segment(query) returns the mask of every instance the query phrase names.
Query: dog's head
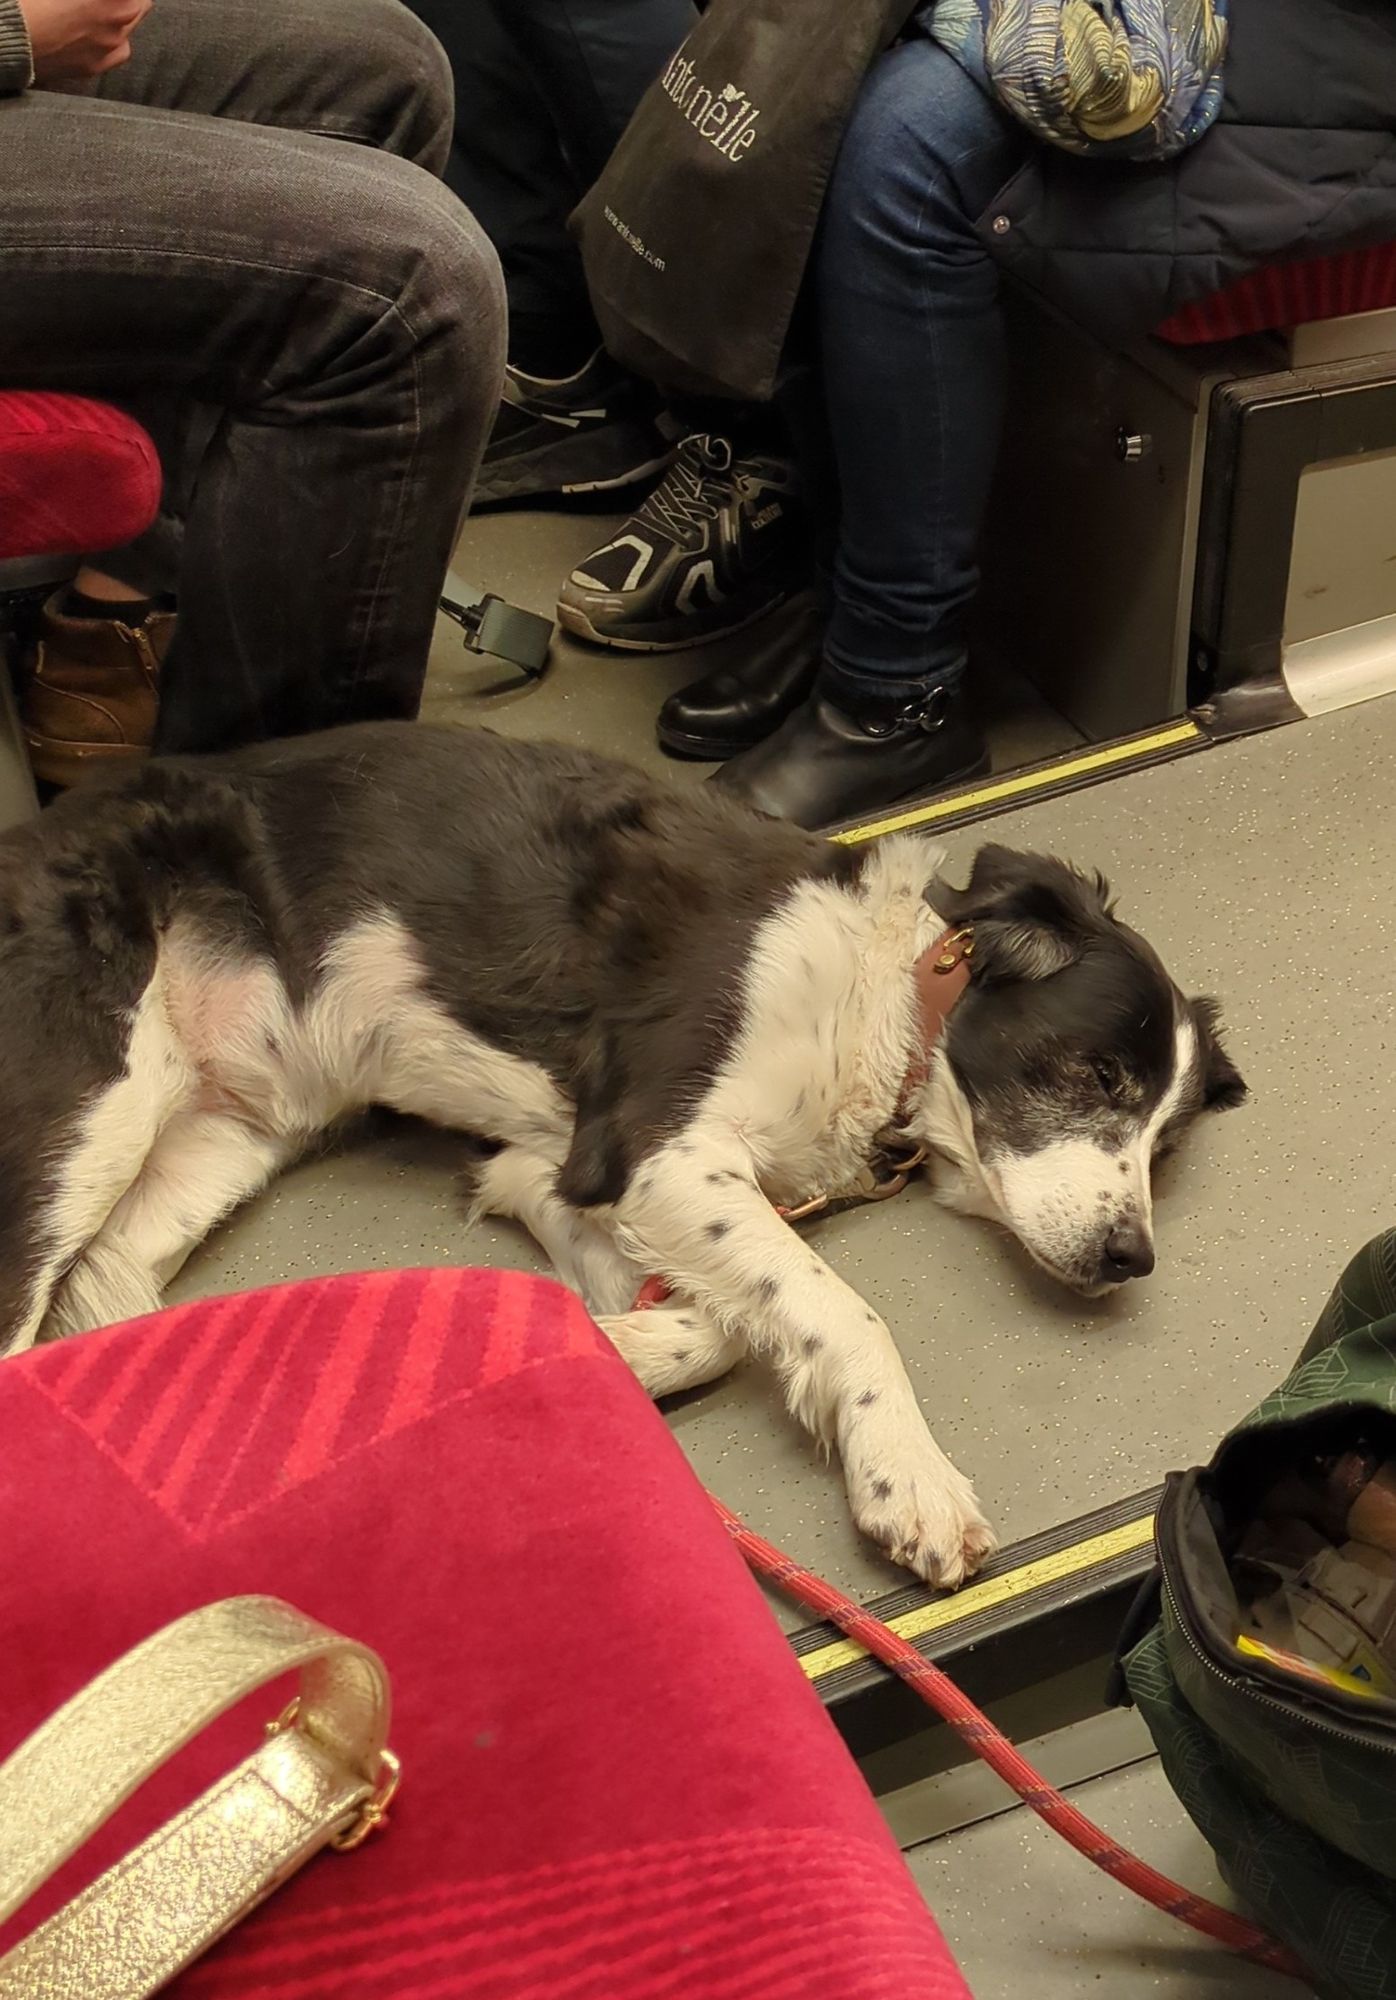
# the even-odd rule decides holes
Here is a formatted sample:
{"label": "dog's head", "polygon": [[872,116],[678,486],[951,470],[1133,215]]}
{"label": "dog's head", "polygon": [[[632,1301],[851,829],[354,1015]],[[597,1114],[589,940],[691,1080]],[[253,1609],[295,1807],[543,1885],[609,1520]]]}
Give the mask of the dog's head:
{"label": "dog's head", "polygon": [[1201,1109],[1239,1104],[1247,1089],[1219,1041],[1215,1003],[1183,995],[1145,940],[1115,917],[1106,882],[1051,858],[988,845],[979,852],[965,890],[936,879],[926,898],[947,925],[973,925],[970,984],[951,1014],[914,1124],[946,1165],[939,1190],[950,1204],[1005,1222],[1043,1269],[1092,1297],[1153,1269],[1151,1165]]}

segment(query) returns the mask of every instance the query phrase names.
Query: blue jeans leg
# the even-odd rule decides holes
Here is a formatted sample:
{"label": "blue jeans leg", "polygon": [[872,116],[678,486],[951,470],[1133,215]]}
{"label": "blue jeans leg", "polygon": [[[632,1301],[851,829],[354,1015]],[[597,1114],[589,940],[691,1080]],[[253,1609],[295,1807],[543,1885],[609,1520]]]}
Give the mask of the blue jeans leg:
{"label": "blue jeans leg", "polygon": [[975,553],[1001,427],[1005,363],[996,270],[973,225],[1021,163],[1030,142],[941,47],[919,38],[886,53],[867,78],[842,146],[827,203],[816,272],[824,380],[842,493],[842,511],[834,567],[834,608],[826,646],[825,691],[851,711],[958,685],[965,671],[965,614],[977,583]]}

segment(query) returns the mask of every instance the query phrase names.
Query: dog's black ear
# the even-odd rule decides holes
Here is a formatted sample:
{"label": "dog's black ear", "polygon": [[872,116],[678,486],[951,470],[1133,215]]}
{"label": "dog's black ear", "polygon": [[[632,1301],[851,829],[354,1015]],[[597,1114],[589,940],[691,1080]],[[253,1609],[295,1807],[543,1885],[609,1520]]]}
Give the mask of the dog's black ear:
{"label": "dog's black ear", "polygon": [[1111,916],[1108,885],[1100,875],[1087,877],[1059,860],[989,844],[976,854],[968,884],[962,890],[938,877],[927,886],[926,900],[950,925],[974,925],[973,976],[984,983],[1046,979],[1080,958],[1089,937]]}
{"label": "dog's black ear", "polygon": [[1201,995],[1190,1002],[1201,1048],[1204,1102],[1208,1108],[1223,1109],[1236,1107],[1248,1097],[1248,1087],[1224,1048],[1218,1033],[1220,1011],[1217,1001]]}
{"label": "dog's black ear", "polygon": [[1043,980],[1061,971],[1080,958],[1081,942],[1063,934],[1047,923],[985,919],[975,923],[975,943],[970,976],[984,983]]}

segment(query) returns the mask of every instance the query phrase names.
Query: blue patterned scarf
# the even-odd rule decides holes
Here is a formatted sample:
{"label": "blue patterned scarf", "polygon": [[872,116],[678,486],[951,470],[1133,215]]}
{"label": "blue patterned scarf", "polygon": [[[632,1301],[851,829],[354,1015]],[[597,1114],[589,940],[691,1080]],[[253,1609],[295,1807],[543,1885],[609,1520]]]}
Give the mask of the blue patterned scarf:
{"label": "blue patterned scarf", "polygon": [[1166,158],[1191,145],[1214,121],[1221,106],[1227,0],[935,0],[923,15],[933,36],[1038,139],[1077,154],[1114,154],[1145,161]]}

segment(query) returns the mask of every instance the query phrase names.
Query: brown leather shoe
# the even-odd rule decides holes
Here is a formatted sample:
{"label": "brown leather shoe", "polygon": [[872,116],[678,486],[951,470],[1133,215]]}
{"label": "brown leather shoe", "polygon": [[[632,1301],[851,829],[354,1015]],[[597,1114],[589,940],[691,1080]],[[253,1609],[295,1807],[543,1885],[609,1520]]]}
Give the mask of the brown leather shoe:
{"label": "brown leather shoe", "polygon": [[134,628],[116,619],[73,618],[62,613],[55,598],[44,611],[34,671],[23,700],[23,721],[35,776],[62,787],[77,784],[86,773],[126,760],[135,761],[148,752],[153,737],[158,704],[158,676],[177,621],[173,612],[153,612]]}

